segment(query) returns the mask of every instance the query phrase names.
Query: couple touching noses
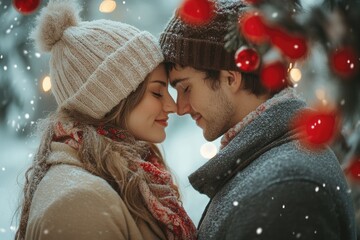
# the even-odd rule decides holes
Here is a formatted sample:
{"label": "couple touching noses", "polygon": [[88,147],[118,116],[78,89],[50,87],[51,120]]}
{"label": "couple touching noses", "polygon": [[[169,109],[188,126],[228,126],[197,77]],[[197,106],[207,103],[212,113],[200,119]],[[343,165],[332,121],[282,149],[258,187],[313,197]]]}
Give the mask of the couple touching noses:
{"label": "couple touching noses", "polygon": [[[81,21],[79,17],[80,8],[72,1],[51,0],[37,18],[37,25],[31,35],[38,47],[51,55],[49,66],[52,83],[52,92],[58,104],[57,110],[38,123],[41,138],[39,148],[27,173],[16,239],[137,239],[297,239],[355,239],[354,211],[346,182],[336,157],[328,147],[315,152],[302,147],[296,131],[290,124],[294,116],[307,106],[291,87],[275,92],[269,91],[261,85],[258,74],[239,72],[234,61],[234,52],[226,52],[224,44],[229,14],[246,12],[247,6],[240,1],[217,1],[213,19],[203,26],[188,25],[175,13],[160,36],[160,43],[150,34],[127,24],[107,20]],[[168,115],[175,112],[180,115],[189,114],[203,131],[204,138],[211,141],[221,137],[221,148],[218,154],[189,176],[190,182],[195,189],[210,198],[197,229],[182,206],[179,191],[156,144],[164,141]],[[176,105],[168,91],[169,84],[177,90]]]}

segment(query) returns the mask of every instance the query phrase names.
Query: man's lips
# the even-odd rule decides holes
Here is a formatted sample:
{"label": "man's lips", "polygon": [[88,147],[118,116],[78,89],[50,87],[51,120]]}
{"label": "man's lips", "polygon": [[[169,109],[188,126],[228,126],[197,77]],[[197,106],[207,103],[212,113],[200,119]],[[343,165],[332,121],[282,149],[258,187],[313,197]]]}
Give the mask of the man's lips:
{"label": "man's lips", "polygon": [[193,117],[192,115],[193,120],[198,124],[199,120],[202,118],[201,115],[194,115]]}

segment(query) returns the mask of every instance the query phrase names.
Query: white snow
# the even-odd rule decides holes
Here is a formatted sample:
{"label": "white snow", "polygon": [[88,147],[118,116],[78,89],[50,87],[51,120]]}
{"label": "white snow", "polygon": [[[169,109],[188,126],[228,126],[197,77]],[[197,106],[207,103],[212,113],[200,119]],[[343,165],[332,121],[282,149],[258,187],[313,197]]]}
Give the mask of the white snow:
{"label": "white snow", "polygon": [[1,169],[0,174],[0,239],[13,239],[17,226],[17,219],[14,215],[20,201],[19,194],[21,192],[24,181],[24,175],[26,170],[30,163],[29,153],[35,148],[35,143],[30,139],[26,140],[22,140],[10,131],[0,128],[0,165]]}

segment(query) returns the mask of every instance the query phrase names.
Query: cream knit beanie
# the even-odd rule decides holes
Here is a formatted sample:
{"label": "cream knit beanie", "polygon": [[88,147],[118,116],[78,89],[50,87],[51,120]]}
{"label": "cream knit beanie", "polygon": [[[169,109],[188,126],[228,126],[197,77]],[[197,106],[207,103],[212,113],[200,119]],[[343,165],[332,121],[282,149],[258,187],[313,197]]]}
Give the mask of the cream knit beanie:
{"label": "cream knit beanie", "polygon": [[41,11],[37,19],[37,26],[31,34],[38,48],[51,54],[50,63],[50,73],[52,85],[52,90],[59,107],[75,110],[95,118],[100,119],[121,101],[134,91],[150,72],[160,64],[164,59],[157,41],[149,32],[141,31],[134,27],[123,23],[107,20],[99,20],[86,22],[80,20],[79,15],[81,8],[72,0],[50,0],[49,4]]}

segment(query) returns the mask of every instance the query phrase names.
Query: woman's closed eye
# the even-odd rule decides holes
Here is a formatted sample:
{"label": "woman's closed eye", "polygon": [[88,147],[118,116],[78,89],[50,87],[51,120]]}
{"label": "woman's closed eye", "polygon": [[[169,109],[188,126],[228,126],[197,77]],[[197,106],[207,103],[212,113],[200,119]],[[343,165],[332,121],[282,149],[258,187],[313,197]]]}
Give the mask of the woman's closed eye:
{"label": "woman's closed eye", "polygon": [[157,97],[158,98],[162,97],[163,95],[159,92],[152,92],[153,96]]}

